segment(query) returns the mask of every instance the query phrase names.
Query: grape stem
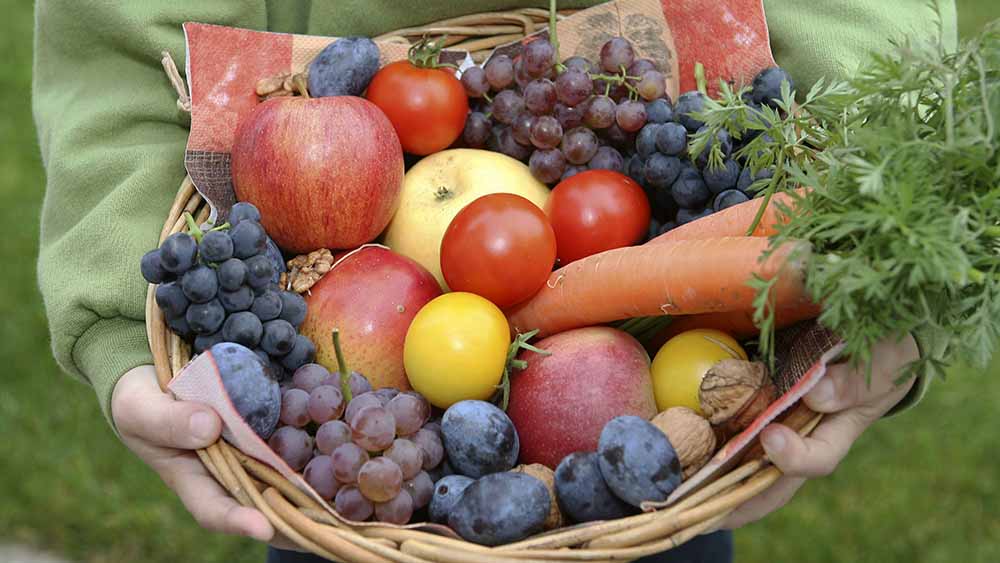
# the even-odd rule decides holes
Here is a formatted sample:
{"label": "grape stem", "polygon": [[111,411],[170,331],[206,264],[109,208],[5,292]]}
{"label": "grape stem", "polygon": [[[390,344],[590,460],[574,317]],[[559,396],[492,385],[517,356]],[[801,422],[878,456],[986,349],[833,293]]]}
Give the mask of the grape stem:
{"label": "grape stem", "polygon": [[223,224],[215,227],[214,227],[208,231],[211,232],[226,230],[231,228],[231,223],[227,222]]}
{"label": "grape stem", "polygon": [[195,240],[196,242],[200,244],[203,237],[203,232],[200,228],[196,223],[193,217],[190,212],[185,212],[184,217],[188,227],[189,233]]}
{"label": "grape stem", "polygon": [[353,398],[349,383],[350,378],[346,360],[342,351],[338,328],[332,329],[332,337],[335,355],[337,360],[342,394],[345,400],[345,404],[350,402]]}
{"label": "grape stem", "polygon": [[557,0],[550,0],[549,5],[549,41],[553,48],[556,70],[558,74],[562,72],[566,69],[561,63],[561,58],[559,55],[559,45],[556,26],[557,20]]}
{"label": "grape stem", "polygon": [[696,61],[694,68],[694,72],[696,83],[696,87],[698,91],[707,96],[707,80],[704,67],[702,63]]}
{"label": "grape stem", "polygon": [[588,77],[592,80],[598,80],[606,83],[605,96],[609,96],[611,85],[624,85],[629,92],[630,99],[638,99],[638,91],[636,87],[628,81],[637,81],[642,77],[629,76],[626,69],[622,66],[620,74],[603,74],[588,73]]}
{"label": "grape stem", "polygon": [[537,329],[527,333],[519,334],[509,347],[501,382],[496,386],[500,393],[500,408],[506,412],[509,403],[510,389],[510,378],[511,372],[515,369],[520,371],[525,369],[529,366],[526,360],[517,359],[517,356],[521,350],[527,350],[543,356],[551,355],[551,352],[539,348],[527,343],[540,331]]}

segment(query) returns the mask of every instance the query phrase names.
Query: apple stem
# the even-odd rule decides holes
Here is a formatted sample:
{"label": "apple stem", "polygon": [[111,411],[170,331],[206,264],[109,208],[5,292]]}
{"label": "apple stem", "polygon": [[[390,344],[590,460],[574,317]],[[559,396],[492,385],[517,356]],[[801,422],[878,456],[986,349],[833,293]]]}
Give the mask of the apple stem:
{"label": "apple stem", "polygon": [[198,226],[190,212],[185,212],[184,217],[188,227],[189,233],[195,240],[199,245],[203,237],[203,233],[199,226]]}
{"label": "apple stem", "polygon": [[543,356],[551,355],[551,352],[539,348],[528,343],[529,340],[539,333],[537,329],[528,333],[520,334],[516,337],[509,347],[501,382],[496,386],[500,393],[500,408],[506,412],[509,403],[510,389],[510,377],[512,370],[525,370],[528,366],[528,361],[516,358],[521,350],[527,350]]}
{"label": "apple stem", "polygon": [[349,383],[349,379],[350,375],[348,369],[345,357],[342,351],[338,328],[334,328],[332,332],[332,337],[335,355],[337,360],[342,394],[345,400],[345,404],[350,402],[353,398]]}

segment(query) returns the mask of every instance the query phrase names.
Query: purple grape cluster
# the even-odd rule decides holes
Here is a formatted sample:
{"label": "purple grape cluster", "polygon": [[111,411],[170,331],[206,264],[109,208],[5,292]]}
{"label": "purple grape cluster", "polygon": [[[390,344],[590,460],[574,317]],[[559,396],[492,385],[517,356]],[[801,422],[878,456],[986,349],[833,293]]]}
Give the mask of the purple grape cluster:
{"label": "purple grape cluster", "polygon": [[332,373],[320,364],[308,363],[298,368],[290,381],[282,386],[279,426],[269,440],[269,445],[292,469],[303,472],[304,479],[345,518],[357,521],[374,520],[398,524],[408,523],[414,513],[428,505],[434,492],[434,475],[440,472],[445,455],[440,426],[430,421],[431,407],[426,399],[416,392],[385,388],[373,390],[367,379],[357,372],[349,372],[344,386],[339,372]]}
{"label": "purple grape cluster", "polygon": [[228,225],[201,232],[200,228],[191,228],[192,234],[176,233],[166,238],[159,248],[147,252],[141,259],[140,269],[143,276],[150,284],[156,284],[155,299],[172,331],[189,342],[198,354],[221,342],[237,343],[252,350],[259,356],[275,379],[282,380],[301,366],[312,361],[315,355],[315,345],[297,330],[306,316],[306,303],[300,295],[281,289],[278,284],[280,273],[285,271],[283,256],[260,224],[260,211],[252,204],[240,202],[230,210]]}

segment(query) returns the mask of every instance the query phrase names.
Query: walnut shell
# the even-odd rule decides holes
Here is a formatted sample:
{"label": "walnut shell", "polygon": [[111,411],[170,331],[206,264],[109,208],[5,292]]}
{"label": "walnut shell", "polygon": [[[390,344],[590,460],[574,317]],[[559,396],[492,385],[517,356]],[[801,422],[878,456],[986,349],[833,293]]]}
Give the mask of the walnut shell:
{"label": "walnut shell", "polygon": [[651,422],[666,435],[678,456],[682,471],[683,478],[687,479],[707,463],[715,451],[716,443],[716,437],[709,422],[693,410],[686,407],[672,407],[654,417]]}
{"label": "walnut shell", "polygon": [[702,411],[724,440],[739,433],[752,423],[777,397],[777,390],[768,373],[766,366],[762,363],[736,359],[725,359],[716,363],[706,374],[702,381],[699,394]]}
{"label": "walnut shell", "polygon": [[537,464],[519,465],[511,471],[528,474],[538,479],[545,485],[549,492],[551,502],[549,515],[544,524],[544,530],[551,530],[563,526],[564,518],[559,508],[556,497],[555,484],[555,476],[553,470],[544,465],[535,463]]}

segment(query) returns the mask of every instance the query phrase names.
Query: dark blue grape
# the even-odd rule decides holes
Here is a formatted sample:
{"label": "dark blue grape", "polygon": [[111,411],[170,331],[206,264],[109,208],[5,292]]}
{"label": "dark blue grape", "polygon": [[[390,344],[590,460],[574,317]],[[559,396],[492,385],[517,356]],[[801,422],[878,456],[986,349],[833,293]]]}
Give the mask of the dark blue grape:
{"label": "dark blue grape", "polygon": [[253,204],[246,202],[237,202],[230,210],[228,221],[231,227],[234,227],[244,220],[248,220],[259,223],[261,220],[261,215],[259,211]]}
{"label": "dark blue grape", "polygon": [[308,65],[308,89],[311,96],[315,97],[338,96],[360,96],[365,90],[379,68],[379,49],[373,41],[366,37],[344,37],[336,40],[321,51]]}
{"label": "dark blue grape", "polygon": [[656,143],[657,134],[661,126],[659,123],[647,123],[639,132],[636,138],[636,152],[643,158],[647,158],[657,150]]}
{"label": "dark blue grape", "polygon": [[616,417],[607,423],[601,433],[598,446],[598,457],[600,472],[611,491],[619,498],[632,506],[639,507],[643,501],[664,501],[681,482],[681,469],[678,456],[664,433],[648,421],[640,417],[627,415]]}
{"label": "dark blue grape", "polygon": [[585,166],[575,165],[568,165],[560,178],[560,181],[564,180],[582,172],[583,172],[589,169]]}
{"label": "dark blue grape", "polygon": [[291,372],[308,363],[311,363],[315,358],[316,349],[313,343],[306,337],[300,334],[295,336],[294,342],[290,351],[281,358],[281,365],[286,369]]}
{"label": "dark blue grape", "polygon": [[589,169],[603,169],[612,170],[618,172],[622,172],[624,165],[624,159],[619,151],[613,147],[605,146],[601,146],[597,151],[589,163]]}
{"label": "dark blue grape", "polygon": [[282,254],[280,249],[274,241],[270,237],[266,237],[266,254],[273,262],[275,271],[271,281],[276,284],[280,281],[280,274],[286,272],[287,268]]}
{"label": "dark blue grape", "polygon": [[227,393],[234,407],[256,434],[266,440],[276,428],[280,414],[281,398],[278,382],[269,377],[265,365],[253,351],[241,345],[232,343],[220,343],[209,348]]}
{"label": "dark blue grape", "polygon": [[626,160],[625,169],[628,176],[645,187],[646,182],[645,181],[644,172],[645,160],[637,154],[631,156]]}
{"label": "dark blue grape", "polygon": [[254,348],[252,351],[257,355],[268,369],[270,369],[274,366],[270,356],[266,351],[261,348]]}
{"label": "dark blue grape", "polygon": [[685,208],[700,208],[707,202],[711,195],[700,174],[696,169],[690,168],[683,168],[671,188],[671,196],[678,205]]}
{"label": "dark blue grape", "polygon": [[185,295],[178,282],[169,282],[158,285],[155,291],[155,301],[167,318],[175,318],[184,315],[189,305],[189,301]]}
{"label": "dark blue grape", "polygon": [[525,473],[503,472],[484,476],[467,487],[449,514],[448,523],[462,538],[481,545],[496,546],[520,540],[540,531],[550,511],[551,499],[546,486],[538,479]]}
{"label": "dark blue grape", "polygon": [[296,334],[295,328],[289,322],[279,319],[264,322],[263,327],[263,332],[260,345],[264,351],[273,356],[281,356],[287,354],[293,347]]}
{"label": "dark blue grape", "polygon": [[280,318],[287,321],[297,328],[301,325],[305,318],[307,309],[305,300],[297,293],[285,291],[278,292],[282,302]]}
{"label": "dark blue grape", "polygon": [[735,187],[741,171],[739,164],[735,161],[731,159],[725,159],[721,167],[714,167],[709,164],[702,172],[703,179],[707,187],[715,194]]}
{"label": "dark blue grape", "polygon": [[210,262],[217,263],[225,261],[232,257],[233,251],[233,243],[227,231],[210,231],[205,233],[199,246],[199,252],[203,260]]}
{"label": "dark blue grape", "polygon": [[770,179],[773,175],[773,168],[764,168],[758,171],[757,174],[752,174],[752,169],[748,166],[744,166],[737,183],[736,188],[744,192],[749,192],[754,182],[765,179]]}
{"label": "dark blue grape", "polygon": [[282,302],[279,294],[280,290],[268,289],[267,291],[255,297],[252,305],[250,311],[264,322],[279,318],[282,308]]}
{"label": "dark blue grape", "polygon": [[248,272],[246,283],[252,288],[256,289],[268,287],[274,283],[272,280],[275,273],[274,265],[270,257],[265,254],[261,254],[249,258],[245,260]]}
{"label": "dark blue grape", "polygon": [[676,222],[678,225],[682,225],[712,214],[712,209],[692,209],[680,208],[676,215]]}
{"label": "dark blue grape", "polygon": [[667,189],[677,180],[682,168],[680,160],[675,156],[667,156],[660,153],[653,153],[646,162],[643,172],[646,181],[650,187],[656,190]]}
{"label": "dark blue grape", "polygon": [[783,69],[779,67],[769,67],[759,72],[752,81],[752,98],[755,103],[768,105],[776,108],[777,104],[775,102],[781,99],[781,86],[782,82],[788,82],[790,91],[794,91],[794,83],[790,75]]}
{"label": "dark blue grape", "polygon": [[609,520],[621,518],[636,513],[636,509],[615,496],[605,481],[600,471],[598,454],[593,452],[575,452],[565,457],[555,470],[555,486],[557,501],[562,511],[574,521],[580,523],[598,520]]}
{"label": "dark blue grape", "polygon": [[519,438],[511,419],[501,410],[491,403],[477,400],[465,400],[454,404],[448,408],[442,419],[442,430],[445,449],[451,464],[459,474],[475,478],[485,475],[509,470],[515,466],[519,452]]}
{"label": "dark blue grape", "polygon": [[187,308],[186,319],[193,332],[200,335],[214,333],[220,329],[225,319],[225,311],[218,299],[213,299],[205,303],[197,304],[192,304]]}
{"label": "dark blue grape", "polygon": [[170,330],[182,338],[186,339],[191,337],[194,333],[187,322],[185,316],[180,316],[168,319],[167,320],[167,324]]}
{"label": "dark blue grape", "polygon": [[195,265],[197,250],[197,243],[191,236],[186,233],[176,233],[166,238],[160,248],[160,256],[162,267],[168,272],[180,275]]}
{"label": "dark blue grape", "polygon": [[226,313],[233,313],[243,311],[250,309],[255,299],[252,290],[246,286],[242,286],[234,291],[219,291],[218,298]]}
{"label": "dark blue grape", "polygon": [[220,287],[224,290],[229,291],[235,291],[241,287],[246,280],[247,274],[247,269],[245,263],[240,259],[232,258],[222,263],[217,270],[217,274]]}
{"label": "dark blue grape", "polygon": [[660,124],[670,122],[674,120],[674,109],[668,100],[660,98],[647,103],[646,108],[648,122]]}
{"label": "dark blue grape", "polygon": [[[732,152],[732,139],[728,132],[724,129],[719,129],[714,138],[710,137],[706,143],[701,153],[697,155],[696,161],[698,166],[704,168],[707,164],[709,155],[713,147],[717,142],[721,151],[723,158],[728,158]],[[706,129],[703,128],[698,131],[700,133]]]}
{"label": "dark blue grape", "polygon": [[460,475],[448,475],[440,478],[436,481],[433,494],[429,508],[429,517],[432,522],[443,524],[447,524],[450,513],[468,486],[476,481],[471,478]]}
{"label": "dark blue grape", "polygon": [[223,335],[221,330],[214,333],[196,336],[194,340],[193,347],[195,353],[201,353],[219,343],[224,341]]}
{"label": "dark blue grape", "polygon": [[164,269],[161,260],[161,253],[160,249],[153,249],[142,256],[140,264],[140,270],[143,277],[148,283],[154,284],[158,284],[168,280],[172,275]]}
{"label": "dark blue grape", "polygon": [[666,123],[658,128],[656,139],[656,146],[658,151],[666,155],[671,156],[681,155],[686,149],[688,140],[687,137],[687,130],[681,125],[674,123]]}
{"label": "dark blue grape", "polygon": [[713,204],[713,208],[716,212],[729,207],[748,201],[749,197],[742,191],[735,189],[729,189],[719,193],[714,199]]}
{"label": "dark blue grape", "polygon": [[222,330],[225,341],[237,343],[252,348],[256,347],[260,342],[263,330],[261,321],[254,315],[247,311],[232,313],[224,322]]}
{"label": "dark blue grape", "polygon": [[186,297],[193,303],[203,303],[213,299],[218,291],[218,282],[216,272],[210,267],[203,265],[198,265],[186,272],[181,279],[181,287]]}
{"label": "dark blue grape", "polygon": [[703,110],[705,97],[702,93],[696,90],[691,90],[680,95],[674,108],[674,114],[675,120],[685,127],[688,131],[693,132],[704,126],[704,122],[689,114],[701,112]]}
{"label": "dark blue grape", "polygon": [[266,235],[264,230],[259,223],[249,220],[244,220],[231,229],[230,234],[234,247],[234,257],[244,259],[260,254],[265,251],[266,245]]}

